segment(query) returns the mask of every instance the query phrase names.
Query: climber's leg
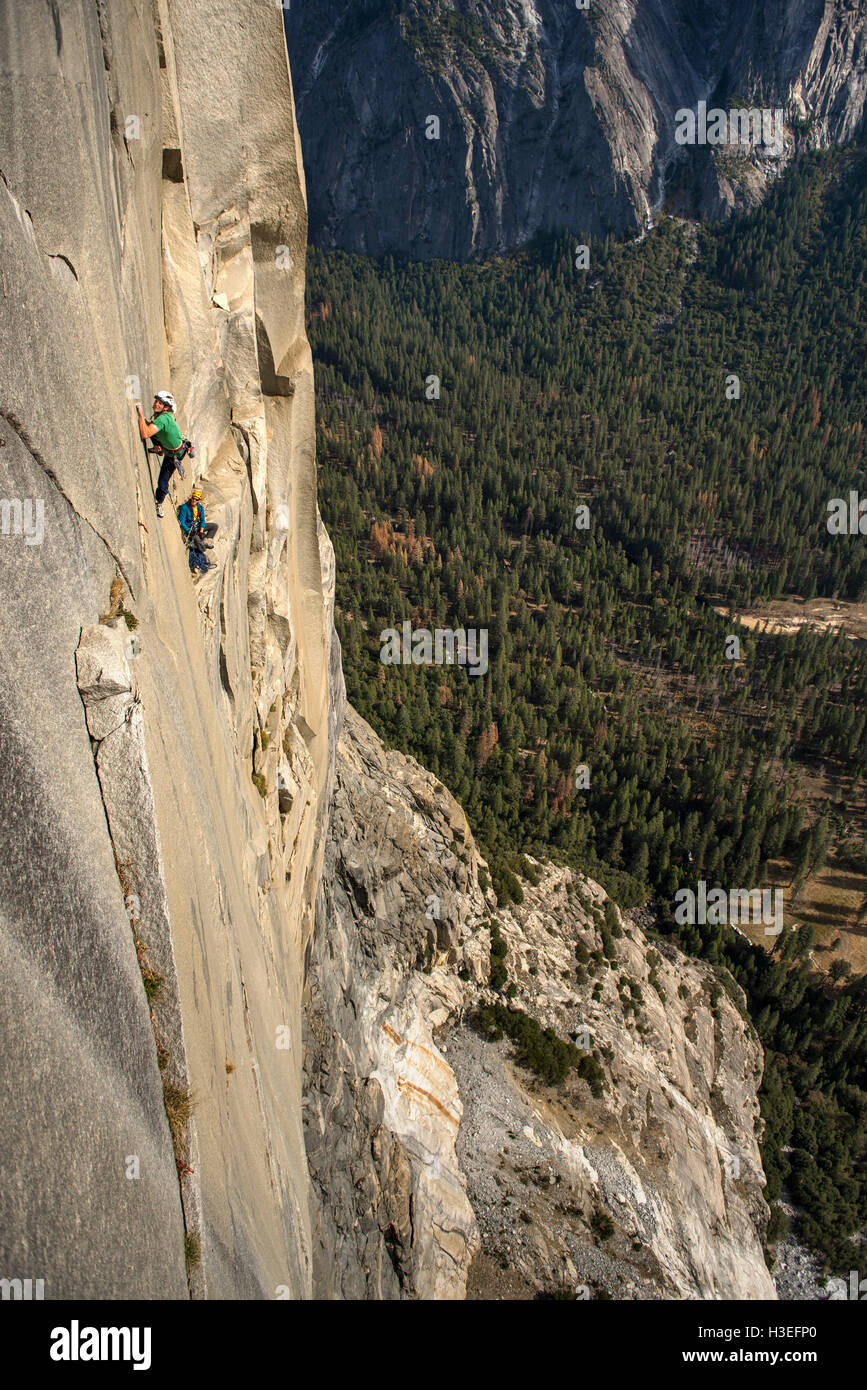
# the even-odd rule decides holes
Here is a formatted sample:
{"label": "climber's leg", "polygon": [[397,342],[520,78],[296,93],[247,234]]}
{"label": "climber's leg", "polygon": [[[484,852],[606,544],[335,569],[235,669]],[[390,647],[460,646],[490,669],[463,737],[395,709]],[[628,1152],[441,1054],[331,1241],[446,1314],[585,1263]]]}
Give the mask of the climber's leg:
{"label": "climber's leg", "polygon": [[170,480],[175,470],[176,464],[174,459],[166,457],[161,467],[155,494],[158,509],[161,515],[161,510],[162,504],[168,494]]}

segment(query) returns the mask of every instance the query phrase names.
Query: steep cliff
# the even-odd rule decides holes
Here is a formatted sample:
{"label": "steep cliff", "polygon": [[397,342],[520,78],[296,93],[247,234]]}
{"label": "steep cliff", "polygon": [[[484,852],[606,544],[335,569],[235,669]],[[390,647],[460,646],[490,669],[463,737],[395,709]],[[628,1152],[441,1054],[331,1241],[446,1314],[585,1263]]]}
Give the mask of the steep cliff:
{"label": "steep cliff", "polygon": [[[739,989],[621,916],[597,885],[563,868],[538,869],[538,883],[524,882],[524,903],[499,912],[478,881],[482,864],[462,812],[448,792],[412,760],[388,751],[363,721],[349,709],[339,745],[337,785],[311,969],[306,1051],[305,1129],[314,1191],[314,1288],[325,1297],[530,1297],[564,1291],[580,1297],[774,1299],[759,1240],[767,1218],[757,1137],[761,1047],[745,1016]],[[510,989],[510,1016],[577,1042],[595,1065],[553,1081],[518,1065],[507,1037],[487,1039],[472,1024],[480,1008],[503,997],[489,987],[493,922]]]}
{"label": "steep cliff", "polygon": [[[582,1284],[632,1296],[772,1297],[758,1242],[764,1215],[754,1129],[760,1050],[738,1007],[707,973],[627,922],[614,962],[602,963],[604,895],[588,881],[548,868],[519,909],[498,913],[462,810],[433,776],[383,745],[345,702],[333,617],[334,558],[316,506],[312,369],[303,325],[306,193],[279,10],[268,0],[212,0],[9,0],[0,7],[0,402],[0,788],[0,1100],[0,1254],[5,1278],[44,1278],[46,1298],[435,1297],[501,1292],[506,1274],[520,1295]],[[152,464],[134,430],[132,400],[172,387],[217,534],[214,571],[193,583],[174,516],[155,516]],[[489,985],[495,916],[516,1006],[563,1037],[586,1028],[605,1082],[577,1073],[554,1086],[517,1068],[507,1039],[484,1039],[468,1019],[498,997]],[[580,969],[581,953],[595,953],[595,977]]]}
{"label": "steep cliff", "polygon": [[310,969],[306,1040],[305,1131],[314,1192],[314,1288],[324,1298],[461,1297],[478,1237],[455,1147],[462,1110],[455,1078],[435,1042],[435,1033],[460,1005],[463,988],[449,966],[475,955],[480,978],[485,949],[473,932],[486,907],[475,870],[476,858],[463,811],[432,775],[398,753],[387,753],[370,728],[350,707],[339,743],[338,773],[318,923]]}
{"label": "steep cliff", "polygon": [[[540,229],[554,228],[588,236],[641,225],[671,192],[678,206],[715,218],[756,201],[799,144],[819,147],[853,139],[864,130],[867,83],[867,13],[853,0],[608,0],[579,7],[574,0],[310,0],[285,11],[290,54],[298,81],[298,113],[311,189],[311,236],[316,243],[376,255],[392,251],[418,258],[442,256],[462,259],[526,242]],[[786,126],[779,153],[676,144],[676,111],[707,104],[784,109]]]}
{"label": "steep cliff", "polygon": [[[248,1297],[311,1292],[308,1182],[301,1123],[301,996],[324,846],[334,750],[333,558],[316,507],[312,368],[304,330],[305,190],[280,13],[270,0],[214,0],[7,0],[0,8],[0,493],[5,500],[0,571],[0,838],[0,948],[3,982],[0,1264],[6,1277],[45,1278],[45,1297],[185,1297]],[[208,516],[219,523],[214,570],[194,588],[173,510],[155,516],[152,468],[134,426],[133,401],[169,385],[178,397],[180,425],[195,441]]]}

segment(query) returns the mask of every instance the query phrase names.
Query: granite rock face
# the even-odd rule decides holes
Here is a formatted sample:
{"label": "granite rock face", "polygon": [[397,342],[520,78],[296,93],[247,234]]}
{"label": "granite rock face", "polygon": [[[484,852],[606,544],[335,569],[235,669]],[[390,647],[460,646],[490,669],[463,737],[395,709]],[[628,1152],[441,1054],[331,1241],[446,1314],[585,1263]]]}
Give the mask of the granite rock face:
{"label": "granite rock face", "polygon": [[564,868],[538,866],[539,881],[523,883],[524,902],[498,914],[509,978],[515,989],[511,1005],[597,1059],[596,1090],[578,1074],[553,1086],[515,1065],[511,1043],[482,1041],[466,1028],[456,1030],[444,1050],[455,1071],[465,1108],[458,1152],[480,1225],[488,1270],[472,1288],[491,1296],[503,1267],[545,1293],[564,1290],[589,1298],[603,1290],[616,1299],[772,1299],[777,1296],[760,1247],[768,1213],[758,1142],[762,1052],[736,983],[685,957],[666,939],[650,940],[636,921],[621,915],[597,884]]}
{"label": "granite rock face", "polygon": [[[0,576],[0,741],[4,774],[0,796],[0,953],[3,959],[0,1262],[3,1277],[44,1278],[46,1298],[301,1297],[311,1292],[309,1191],[301,1121],[301,993],[323,855],[341,685],[332,624],[334,561],[316,506],[312,366],[304,329],[305,190],[281,17],[271,0],[215,0],[8,0],[0,8],[0,486],[3,503]],[[198,451],[171,500],[185,499],[194,474],[203,481],[206,513],[219,524],[213,570],[194,585],[171,506],[159,521],[152,498],[156,470],[138,438],[132,403],[168,386],[177,395],[179,423]],[[162,1083],[173,1089],[173,1130],[191,1105],[184,1136],[171,1134]],[[146,992],[141,945],[152,968]]]}
{"label": "granite rock face", "polygon": [[[758,1247],[764,1212],[754,1130],[760,1052],[748,1024],[706,971],[659,944],[656,964],[637,925],[618,940],[618,965],[582,981],[574,973],[575,946],[600,942],[601,889],[549,868],[517,909],[498,913],[462,810],[431,774],[384,746],[346,703],[333,617],[334,555],[316,508],[313,376],[304,327],[305,188],[280,11],[270,0],[135,0],[9,0],[0,7],[0,568],[0,1276],[44,1281],[46,1298],[459,1298],[493,1285],[504,1260],[527,1294],[577,1280],[637,1296],[772,1297]],[[493,917],[506,942],[515,1005],[562,1034],[588,1026],[606,1078],[601,1096],[579,1079],[547,1091],[514,1065],[507,1042],[483,1042],[466,1018],[495,997],[489,985]],[[193,582],[171,506],[160,521],[153,504],[154,465],[137,436],[131,402],[173,388],[210,519],[219,522],[211,572]],[[171,498],[187,497],[193,467]]]}
{"label": "granite rock face", "polygon": [[[864,131],[867,88],[867,14],[855,0],[607,0],[579,7],[574,0],[312,0],[285,13],[311,197],[311,235],[316,244],[367,253],[464,259],[524,243],[540,230],[553,228],[585,236],[642,226],[675,188],[678,208],[715,219],[757,201],[797,147],[845,143]],[[675,113],[703,101],[725,107],[737,96],[737,106],[783,109],[787,123],[780,153],[678,146]]]}
{"label": "granite rock face", "polygon": [[462,1111],[456,1080],[436,1041],[442,1026],[461,1007],[462,985],[450,967],[473,968],[483,977],[485,944],[473,938],[473,925],[485,915],[485,897],[478,883],[478,860],[462,810],[432,775],[398,753],[388,753],[369,727],[350,707],[339,743],[338,770],[319,916],[310,967],[306,1035],[305,1135],[314,1193],[314,1290],[324,1298],[461,1298],[477,1240],[476,1225],[454,1149]]}
{"label": "granite rock face", "polygon": [[[314,1288],[321,1297],[531,1297],[565,1289],[582,1297],[760,1299],[776,1297],[760,1246],[767,1215],[757,1137],[761,1049],[731,980],[732,997],[706,966],[686,960],[670,943],[649,941],[640,927],[614,910],[616,965],[578,959],[602,951],[607,898],[599,886],[563,868],[538,869],[539,883],[524,882],[524,904],[497,911],[473,839],[454,799],[412,760],[385,749],[363,720],[349,710],[340,745],[324,885],[308,980],[305,1130],[314,1194]],[[507,1004],[597,1057],[602,1089],[577,1075],[551,1086],[515,1064],[511,1043],[483,1040],[470,1021],[482,1004],[507,1000],[489,987],[492,920],[507,946],[505,962],[513,992]]]}

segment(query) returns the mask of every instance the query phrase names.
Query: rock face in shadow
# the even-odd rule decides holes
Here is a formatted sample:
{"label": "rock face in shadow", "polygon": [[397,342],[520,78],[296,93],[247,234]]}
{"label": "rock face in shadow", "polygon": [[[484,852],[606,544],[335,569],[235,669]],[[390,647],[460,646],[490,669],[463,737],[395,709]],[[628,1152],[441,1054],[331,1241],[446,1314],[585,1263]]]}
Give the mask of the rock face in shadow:
{"label": "rock face in shadow", "polygon": [[[623,0],[590,0],[583,9],[568,0],[310,0],[285,12],[311,196],[311,235],[316,244],[366,253],[464,259],[524,243],[540,230],[555,229],[586,237],[641,226],[676,184],[678,208],[714,219],[756,202],[797,146],[826,146],[854,139],[865,127],[867,16],[856,0]],[[704,100],[726,107],[735,96],[739,105],[785,109],[787,124],[782,154],[680,147],[675,141],[675,112]]]}
{"label": "rock face in shadow", "polygon": [[[46,1298],[307,1297],[311,1288],[309,1191],[301,1123],[301,992],[322,862],[342,685],[332,625],[333,556],[317,512],[312,369],[303,320],[306,197],[280,11],[268,0],[250,0],[240,24],[235,1],[11,0],[0,9],[0,492],[3,496],[0,577],[0,743],[4,772],[0,797],[0,951],[3,977],[0,1262],[5,1277],[44,1278]],[[167,386],[177,395],[179,423],[198,451],[171,500],[185,500],[195,469],[209,518],[219,522],[213,570],[194,585],[171,506],[157,519],[152,496],[156,467],[139,442],[131,403]]]}
{"label": "rock face in shadow", "polygon": [[[305,1133],[313,1187],[314,1289],[321,1298],[532,1297],[564,1291],[580,1297],[759,1299],[776,1297],[760,1248],[767,1216],[757,1139],[762,1053],[736,987],[621,916],[599,886],[563,867],[538,868],[520,906],[498,911],[464,815],[449,793],[411,759],[390,751],[351,709],[341,736],[323,890],[310,967],[305,1049]],[[596,1059],[592,1069],[551,1082],[516,1064],[512,1042],[482,1038],[472,1022],[480,1007],[496,1002]],[[497,924],[510,994],[489,987],[493,921]]]}

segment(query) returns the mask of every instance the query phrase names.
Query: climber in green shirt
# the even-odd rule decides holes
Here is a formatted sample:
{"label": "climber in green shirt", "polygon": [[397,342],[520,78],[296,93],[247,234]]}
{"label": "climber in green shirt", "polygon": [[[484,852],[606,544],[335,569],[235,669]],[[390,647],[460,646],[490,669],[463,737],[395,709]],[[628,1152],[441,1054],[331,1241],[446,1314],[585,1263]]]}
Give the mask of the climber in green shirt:
{"label": "climber in green shirt", "polygon": [[141,405],[136,403],[140,435],[143,440],[153,440],[163,454],[163,460],[155,493],[157,515],[163,517],[163,503],[168,492],[169,482],[176,468],[183,479],[185,473],[180,463],[185,453],[183,436],[174,417],[175,401],[170,392],[162,391],[155,394],[153,409],[154,413],[152,421],[146,421]]}

